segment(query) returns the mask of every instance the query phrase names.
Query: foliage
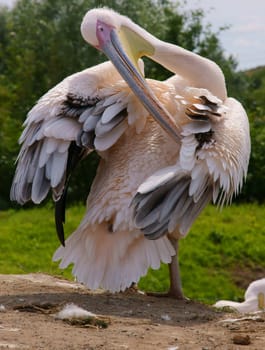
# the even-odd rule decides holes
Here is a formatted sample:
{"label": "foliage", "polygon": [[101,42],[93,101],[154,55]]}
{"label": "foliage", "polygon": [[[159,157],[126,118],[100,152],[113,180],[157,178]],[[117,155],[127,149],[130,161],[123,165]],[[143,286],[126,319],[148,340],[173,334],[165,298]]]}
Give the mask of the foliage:
{"label": "foliage", "polygon": [[[0,8],[0,158],[0,177],[2,181],[0,189],[0,209],[9,206],[9,190],[14,172],[14,164],[19,148],[17,141],[22,128],[22,124],[27,113],[41,95],[65,77],[75,72],[96,64],[106,59],[103,55],[93,48],[85,44],[80,34],[80,23],[85,12],[90,8],[107,5],[128,16],[161,39],[174,43],[213,59],[221,66],[225,74],[229,90],[236,97],[245,98],[249,95],[245,93],[249,83],[244,74],[236,72],[236,63],[233,57],[225,57],[219,39],[220,32],[213,32],[210,25],[203,25],[204,13],[200,9],[189,12],[185,12],[184,2],[174,2],[167,0],[147,0],[143,1],[113,0],[73,0],[69,1],[59,0],[18,0],[12,9]],[[85,199],[83,193],[87,193],[91,181],[97,164],[97,156],[90,157],[77,169],[76,176],[79,180],[77,184],[71,180],[69,195],[70,199],[76,201]],[[156,64],[146,59],[146,76],[162,79],[167,77],[169,73]],[[252,166],[253,172],[250,178],[252,189],[256,171]],[[258,151],[254,162],[260,161],[261,152]],[[245,198],[249,200],[249,193],[245,193]],[[251,105],[252,101],[248,101],[246,105]],[[260,149],[258,141],[255,145]],[[255,79],[256,84],[260,83]]]}
{"label": "foliage", "polygon": [[251,157],[249,167],[247,184],[246,184],[242,198],[252,201],[264,202],[265,196],[265,183],[264,179],[265,173],[265,99],[265,67],[260,67],[244,72],[244,76],[247,87],[244,92],[243,97],[244,104],[248,111],[248,115],[250,120],[252,147]]}
{"label": "foliage", "polygon": [[[215,207],[209,206],[201,215],[186,238],[180,241],[180,260],[182,277],[185,294],[191,298],[213,304],[217,299],[228,299],[237,300],[242,299],[244,290],[250,282],[264,275],[265,265],[264,259],[265,227],[264,207],[253,204],[246,205],[234,205],[219,212]],[[0,259],[0,273],[19,273],[42,272],[58,275],[62,275],[67,278],[71,278],[71,267],[64,271],[59,270],[56,263],[51,262],[51,258],[59,243],[56,237],[52,206],[48,205],[44,207],[18,211],[10,210],[0,213],[1,226],[0,239],[1,252]],[[163,291],[168,288],[168,273],[167,266],[163,265],[158,271],[150,270],[147,276],[141,279],[139,285],[142,290]],[[67,222],[65,228],[67,236],[75,229],[79,223],[84,212],[84,206],[76,206],[69,209],[66,216]]]}

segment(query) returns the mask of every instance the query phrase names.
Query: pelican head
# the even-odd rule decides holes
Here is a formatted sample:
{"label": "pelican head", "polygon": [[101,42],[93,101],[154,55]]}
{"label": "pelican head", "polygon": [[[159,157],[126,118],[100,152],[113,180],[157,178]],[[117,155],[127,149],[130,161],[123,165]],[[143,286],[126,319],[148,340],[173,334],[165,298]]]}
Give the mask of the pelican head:
{"label": "pelican head", "polygon": [[[132,22],[128,17],[121,15],[110,9],[102,8],[89,10],[83,20],[81,26],[81,32],[84,39],[93,46],[107,54],[108,49],[112,43],[112,45],[116,45],[121,49],[123,54],[128,56],[135,66],[138,67],[138,59],[144,56],[151,56],[155,53],[155,48],[150,42],[154,37]],[[145,39],[146,33],[149,38]]]}
{"label": "pelican head", "polygon": [[105,8],[99,8],[88,11],[83,20],[81,27],[81,32],[85,40],[90,44],[105,53],[121,75],[145,107],[167,133],[179,142],[179,130],[173,118],[158,100],[143,77],[139,64],[139,58],[146,56],[159,63],[169,70],[179,75],[187,81],[191,87],[202,88],[208,89],[215,96],[224,101],[227,97],[225,81],[224,76],[219,66],[212,61],[182,48],[162,41],[149,33],[126,17],[112,10]]}
{"label": "pelican head", "polygon": [[139,59],[144,56],[152,57],[155,52],[155,46],[151,43],[157,39],[130,20],[130,19],[117,13],[112,10],[104,8],[89,10],[83,20],[81,26],[81,32],[84,39],[90,44],[103,52],[112,62],[115,67],[137,96],[145,107],[157,121],[175,140],[179,140],[179,135],[178,128],[173,118],[165,108],[160,103],[146,82],[142,74],[139,64]]}

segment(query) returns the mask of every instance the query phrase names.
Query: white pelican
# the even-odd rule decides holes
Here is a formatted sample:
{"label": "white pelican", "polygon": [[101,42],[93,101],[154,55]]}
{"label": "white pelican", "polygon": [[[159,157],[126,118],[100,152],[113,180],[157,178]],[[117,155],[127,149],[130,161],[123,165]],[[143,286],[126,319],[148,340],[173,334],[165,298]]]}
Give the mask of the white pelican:
{"label": "white pelican", "polygon": [[[55,253],[54,260],[61,260],[60,268],[74,264],[73,273],[78,280],[92,289],[100,287],[115,292],[124,290],[146,273],[149,267],[157,269],[162,261],[170,266],[170,287],[168,295],[183,299],[178,263],[178,239],[186,235],[201,210],[211,201],[220,205],[231,200],[240,189],[247,172],[250,150],[250,142],[248,118],[241,104],[232,98],[228,98],[223,73],[215,63],[180,47],[160,41],[126,17],[106,8],[89,10],[81,25],[81,32],[87,42],[105,53],[112,62],[107,62],[70,76],[45,94],[29,113],[20,141],[22,145],[11,191],[11,198],[21,203],[31,200],[36,203],[42,202],[51,188],[56,204],[56,220],[57,232],[62,244]],[[95,149],[102,157],[87,202],[86,214],[76,231],[64,242],[63,224],[65,195],[70,174],[77,162]],[[141,56],[146,56],[156,61],[174,73],[171,78],[163,82],[143,79]]]}
{"label": "white pelican", "polygon": [[220,308],[229,307],[241,313],[251,313],[261,311],[265,311],[265,278],[264,278],[257,280],[250,283],[245,293],[244,298],[245,300],[242,302],[237,302],[226,300],[221,300],[215,303],[214,305],[216,308]]}

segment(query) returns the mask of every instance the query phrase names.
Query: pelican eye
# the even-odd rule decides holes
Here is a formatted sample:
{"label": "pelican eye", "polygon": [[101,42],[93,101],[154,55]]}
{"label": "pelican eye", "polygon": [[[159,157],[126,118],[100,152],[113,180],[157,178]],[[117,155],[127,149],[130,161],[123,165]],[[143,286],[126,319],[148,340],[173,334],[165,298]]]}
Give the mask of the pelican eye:
{"label": "pelican eye", "polygon": [[98,30],[102,32],[104,31],[104,28],[102,26],[98,26]]}

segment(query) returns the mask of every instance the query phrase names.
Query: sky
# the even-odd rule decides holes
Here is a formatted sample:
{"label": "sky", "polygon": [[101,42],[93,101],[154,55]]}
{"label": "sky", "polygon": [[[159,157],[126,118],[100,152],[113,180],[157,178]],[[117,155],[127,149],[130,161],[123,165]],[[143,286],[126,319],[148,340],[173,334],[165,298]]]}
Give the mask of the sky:
{"label": "sky", "polygon": [[236,58],[239,63],[239,69],[246,69],[258,66],[265,65],[265,0],[187,0],[187,8],[195,8],[202,7],[206,12],[206,18],[207,22],[212,23],[213,29],[217,29],[225,25],[229,25],[231,27],[222,33],[219,37],[226,53],[231,54]]}
{"label": "sky", "polygon": [[[219,28],[227,25],[231,27],[219,35],[219,38],[226,54],[228,55],[232,54],[237,60],[239,64],[238,69],[241,70],[252,68],[258,66],[265,65],[265,0],[186,0],[186,9],[202,8],[206,14],[206,22],[212,24],[213,31]],[[15,0],[0,0],[0,4],[11,5]]]}

